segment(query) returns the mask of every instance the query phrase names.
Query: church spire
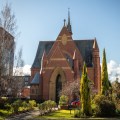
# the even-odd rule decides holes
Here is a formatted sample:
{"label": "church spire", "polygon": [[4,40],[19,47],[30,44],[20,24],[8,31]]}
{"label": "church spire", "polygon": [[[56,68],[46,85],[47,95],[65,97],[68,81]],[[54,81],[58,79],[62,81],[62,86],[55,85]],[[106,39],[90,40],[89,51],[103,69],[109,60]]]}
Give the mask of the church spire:
{"label": "church spire", "polygon": [[68,7],[68,22],[67,27],[68,31],[72,34],[72,30],[70,20],[70,12]]}
{"label": "church spire", "polygon": [[66,25],[66,19],[64,19],[64,28]]}

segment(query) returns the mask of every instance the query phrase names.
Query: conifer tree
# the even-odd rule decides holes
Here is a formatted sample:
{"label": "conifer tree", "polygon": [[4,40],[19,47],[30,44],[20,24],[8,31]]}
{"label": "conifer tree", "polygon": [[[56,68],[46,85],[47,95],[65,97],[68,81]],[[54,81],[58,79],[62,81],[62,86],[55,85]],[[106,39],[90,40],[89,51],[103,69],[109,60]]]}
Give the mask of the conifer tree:
{"label": "conifer tree", "polygon": [[87,74],[86,64],[84,63],[82,74],[80,86],[80,93],[81,107],[81,111],[83,115],[87,115],[87,116],[91,115],[91,106],[90,91],[89,80]]}
{"label": "conifer tree", "polygon": [[109,86],[108,73],[107,68],[106,57],[106,53],[104,48],[103,53],[102,65],[101,78],[101,94],[103,95],[107,95],[107,91],[109,90]]}

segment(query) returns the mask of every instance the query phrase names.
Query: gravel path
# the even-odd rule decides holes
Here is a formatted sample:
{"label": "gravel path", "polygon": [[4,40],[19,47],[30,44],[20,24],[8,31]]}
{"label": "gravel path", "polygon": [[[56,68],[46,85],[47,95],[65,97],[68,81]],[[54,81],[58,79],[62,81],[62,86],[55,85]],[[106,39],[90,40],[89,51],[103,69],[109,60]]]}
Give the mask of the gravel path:
{"label": "gravel path", "polygon": [[25,120],[33,118],[34,116],[38,116],[39,114],[39,110],[36,110],[32,111],[24,113],[10,117],[5,119],[6,120]]}

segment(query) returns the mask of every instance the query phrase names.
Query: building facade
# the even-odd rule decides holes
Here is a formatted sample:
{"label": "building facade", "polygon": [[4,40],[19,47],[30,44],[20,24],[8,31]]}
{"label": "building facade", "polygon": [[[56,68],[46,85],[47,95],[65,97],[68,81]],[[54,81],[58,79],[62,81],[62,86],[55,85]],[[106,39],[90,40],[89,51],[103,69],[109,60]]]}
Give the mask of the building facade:
{"label": "building facade", "polygon": [[9,75],[13,75],[13,69],[14,55],[14,37],[4,29],[5,28],[0,27],[0,59],[1,57],[0,62],[0,75],[3,76]]}
{"label": "building facade", "polygon": [[11,90],[11,96],[12,96],[14,92],[14,96],[16,96],[22,98],[30,98],[30,76],[29,75],[25,75],[23,76],[13,76],[13,79],[14,83],[13,81],[12,86],[14,86],[14,91],[12,92]]}
{"label": "building facade", "polygon": [[2,96],[6,95],[7,88],[8,84],[8,81],[6,80],[10,80],[10,76],[14,75],[13,74],[13,70],[14,54],[14,37],[8,32],[4,29],[5,28],[0,27],[0,96]]}
{"label": "building facade", "polygon": [[73,40],[72,35],[72,30],[70,22],[70,16],[68,12],[68,22],[66,26],[65,20],[63,26],[60,32],[55,41],[40,41],[38,47],[35,59],[32,66],[31,71],[31,83],[30,98],[33,99],[39,99],[48,100],[48,99],[56,101],[58,100],[59,91],[60,91],[65,83],[77,80],[80,80],[82,72],[83,64],[85,62],[87,66],[88,76],[90,80],[94,82],[93,90],[98,91],[96,92],[100,91],[100,73],[101,75],[99,49],[96,39],[80,40]]}

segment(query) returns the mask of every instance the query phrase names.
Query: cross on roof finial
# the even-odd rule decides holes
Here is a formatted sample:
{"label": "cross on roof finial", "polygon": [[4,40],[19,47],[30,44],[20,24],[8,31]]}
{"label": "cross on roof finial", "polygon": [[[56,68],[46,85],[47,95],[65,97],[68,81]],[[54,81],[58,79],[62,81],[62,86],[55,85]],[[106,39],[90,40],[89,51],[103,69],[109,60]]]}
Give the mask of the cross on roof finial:
{"label": "cross on roof finial", "polygon": [[64,27],[66,23],[66,19],[64,19]]}

